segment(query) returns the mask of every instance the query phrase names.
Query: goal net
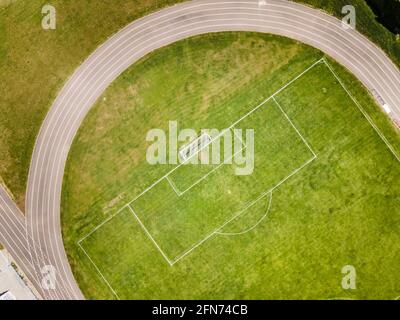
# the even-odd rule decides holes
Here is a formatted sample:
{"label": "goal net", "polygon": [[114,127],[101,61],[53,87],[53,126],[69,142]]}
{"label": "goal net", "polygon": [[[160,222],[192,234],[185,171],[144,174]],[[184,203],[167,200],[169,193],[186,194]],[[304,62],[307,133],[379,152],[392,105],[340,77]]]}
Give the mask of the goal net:
{"label": "goal net", "polygon": [[212,140],[210,136],[206,133],[205,133],[200,136],[188,144],[187,144],[183,146],[179,149],[179,155],[182,162],[184,162],[191,158],[192,156],[196,154],[208,145],[211,141]]}

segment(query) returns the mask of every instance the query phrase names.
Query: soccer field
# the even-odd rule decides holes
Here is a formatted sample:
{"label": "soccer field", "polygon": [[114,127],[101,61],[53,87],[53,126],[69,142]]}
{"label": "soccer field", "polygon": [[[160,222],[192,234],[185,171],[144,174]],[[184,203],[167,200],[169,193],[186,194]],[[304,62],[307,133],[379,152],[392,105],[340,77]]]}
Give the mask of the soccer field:
{"label": "soccer field", "polygon": [[[103,279],[118,298],[119,283],[110,283],[107,272],[116,273],[113,268],[114,262],[124,263],[125,253],[120,250],[123,243],[123,250],[137,250],[136,241],[147,241],[146,248],[151,251],[158,251],[171,267],[189,254],[196,258],[196,249],[211,237],[216,236],[225,228],[229,229],[229,224],[243,215],[243,231],[236,221],[240,235],[249,227],[246,223],[246,211],[273,193],[278,188],[285,188],[285,182],[291,179],[301,184],[303,175],[313,175],[313,161],[318,161],[318,154],[323,157],[326,150],[332,148],[339,152],[344,137],[337,136],[337,140],[321,127],[318,133],[327,143],[323,145],[320,137],[315,153],[302,134],[301,123],[294,115],[292,120],[284,110],[303,105],[309,100],[309,95],[303,99],[297,87],[303,88],[305,83],[316,83],[313,92],[308,93],[315,98],[314,105],[308,105],[308,109],[314,109],[315,114],[331,109],[334,104],[353,107],[353,113],[359,113],[360,125],[371,126],[371,135],[382,134],[378,131],[374,132],[374,124],[362,117],[364,112],[333,72],[326,60],[322,58],[259,105],[252,109],[228,127],[228,130],[252,128],[255,132],[255,167],[252,174],[243,176],[235,175],[232,168],[234,164],[209,165],[208,172],[200,171],[200,176],[196,169],[200,164],[182,164],[177,166],[125,205],[112,217],[98,226],[78,242]],[[392,146],[384,139],[380,142],[391,156],[394,163],[399,160]],[[251,214],[261,217],[265,214],[265,204]],[[116,258],[109,264],[103,260],[105,256]],[[139,233],[145,235],[147,239],[136,239]],[[316,132],[304,133],[312,139]],[[136,252],[139,258],[145,252]],[[103,239],[114,239],[111,243]],[[93,248],[101,251],[100,256]],[[135,245],[129,245],[134,238]],[[176,190],[186,190],[177,193]],[[310,128],[309,124],[304,127]]]}
{"label": "soccer field", "polygon": [[[148,299],[157,298],[307,298],[328,299],[337,297],[358,298],[394,298],[400,288],[397,272],[399,231],[399,139],[383,115],[346,72],[319,52],[286,39],[266,35],[225,33],[190,39],[161,50],[139,64],[107,92],[84,126],[72,148],[64,184],[63,207],[63,233],[73,270],[87,297]],[[146,161],[146,132],[153,127],[168,130],[170,120],[177,120],[181,128],[194,128],[200,138],[203,128],[215,128],[230,135],[254,129],[254,168],[249,175],[235,175],[238,165],[233,161],[202,165],[188,163],[149,165]],[[359,283],[357,290],[345,292],[341,286],[342,267],[349,264],[357,268]],[[250,48],[256,43],[274,63],[264,62],[264,71],[255,69],[258,59]],[[231,74],[217,54],[235,54],[228,61],[247,61]],[[205,55],[214,56],[207,75],[192,60]],[[234,148],[233,154],[243,154],[252,147],[245,134]],[[136,105],[154,106],[159,112],[141,111]],[[212,141],[223,144],[223,134],[211,137]],[[122,110],[118,106],[128,93],[127,102]],[[176,52],[183,53],[183,59],[175,63]],[[242,76],[251,70],[257,73],[246,78]],[[160,77],[157,72],[162,65],[165,71]],[[217,38],[221,48],[213,48]],[[108,104],[116,107],[106,112]],[[150,80],[157,75],[161,81]],[[200,73],[193,77],[194,69]],[[157,91],[150,90],[157,84]],[[197,150],[196,157],[204,150]],[[98,121],[106,118],[108,123]]]}

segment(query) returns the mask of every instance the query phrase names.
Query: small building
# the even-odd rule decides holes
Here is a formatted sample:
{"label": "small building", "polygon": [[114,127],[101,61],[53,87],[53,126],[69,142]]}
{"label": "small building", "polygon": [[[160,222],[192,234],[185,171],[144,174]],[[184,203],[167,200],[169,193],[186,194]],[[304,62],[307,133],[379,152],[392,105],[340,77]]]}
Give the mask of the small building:
{"label": "small building", "polygon": [[34,300],[36,299],[34,295],[31,290],[14,267],[6,251],[7,250],[1,250],[0,253],[0,300]]}

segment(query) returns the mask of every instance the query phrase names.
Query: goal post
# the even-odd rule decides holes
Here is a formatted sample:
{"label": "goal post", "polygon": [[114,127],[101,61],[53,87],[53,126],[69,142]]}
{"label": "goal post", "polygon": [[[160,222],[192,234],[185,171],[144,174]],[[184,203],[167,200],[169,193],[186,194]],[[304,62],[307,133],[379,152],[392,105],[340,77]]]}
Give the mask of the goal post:
{"label": "goal post", "polygon": [[191,142],[183,146],[179,149],[179,156],[182,162],[185,162],[193,156],[203,149],[209,144],[210,144],[212,140],[209,134],[205,133],[204,133]]}

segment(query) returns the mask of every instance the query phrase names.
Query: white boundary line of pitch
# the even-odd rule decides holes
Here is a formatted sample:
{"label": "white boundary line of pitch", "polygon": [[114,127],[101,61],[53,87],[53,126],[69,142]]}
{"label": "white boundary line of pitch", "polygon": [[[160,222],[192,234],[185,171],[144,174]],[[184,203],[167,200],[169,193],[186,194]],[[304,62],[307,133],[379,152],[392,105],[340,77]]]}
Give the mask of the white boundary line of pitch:
{"label": "white boundary line of pitch", "polygon": [[[150,186],[140,194],[122,207],[116,212],[97,226],[77,242],[78,246],[82,250],[89,261],[117,299],[120,299],[119,296],[87,252],[83,247],[81,243],[105,224],[110,221],[125,209],[129,209],[150,239],[170,266],[172,266],[181,259],[187,255],[215,234],[230,222],[238,217],[246,211],[250,207],[260,200],[266,195],[278,187],[288,179],[302,169],[311,162],[316,159],[315,153],[311,150],[314,156],[313,158],[309,160],[299,168],[297,169],[271,189],[263,193],[255,200],[213,232],[211,233],[198,243],[172,261],[166,255],[159,246],[133,210],[130,205],[132,203],[152,188],[178,168],[181,164],[176,167]],[[249,112],[225,130],[229,130],[229,129],[255,111],[278,94],[284,90],[290,85],[301,77],[317,65],[323,62],[324,58],[321,58],[295,77]],[[173,190],[178,194],[169,179],[167,179]],[[224,133],[224,131],[220,133],[220,135]],[[243,141],[241,142],[245,145]]]}
{"label": "white boundary line of pitch", "polygon": [[147,235],[148,236],[159,251],[163,257],[169,264],[171,267],[173,264],[171,261],[164,252],[152,236],[151,234],[139,218],[132,207],[130,205],[128,206],[130,211],[134,216],[140,225],[144,230]]}

